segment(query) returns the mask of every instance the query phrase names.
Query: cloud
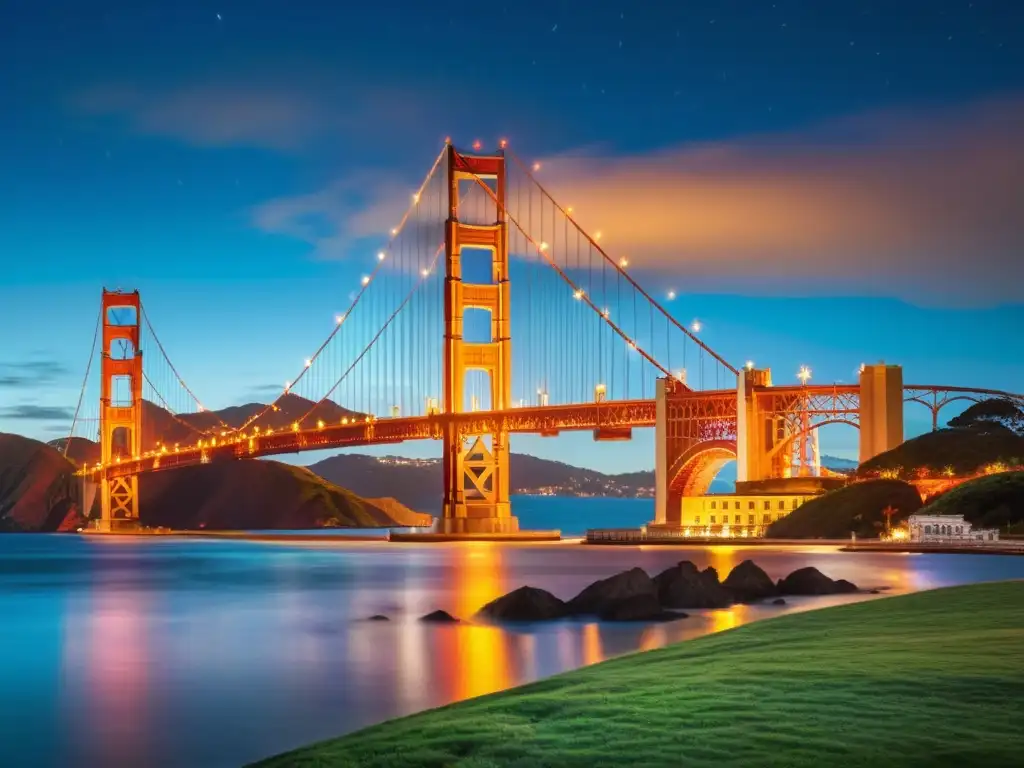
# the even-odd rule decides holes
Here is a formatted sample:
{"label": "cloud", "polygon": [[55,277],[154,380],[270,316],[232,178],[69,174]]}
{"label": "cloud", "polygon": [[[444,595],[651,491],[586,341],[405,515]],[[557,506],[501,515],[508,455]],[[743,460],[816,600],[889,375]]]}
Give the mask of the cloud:
{"label": "cloud", "polygon": [[54,361],[39,360],[20,363],[0,363],[0,388],[11,388],[32,387],[51,383],[68,373],[66,367]]}
{"label": "cloud", "polygon": [[253,222],[261,230],[298,239],[312,245],[312,256],[322,259],[342,259],[354,244],[362,238],[386,235],[401,219],[410,202],[410,193],[416,189],[416,184],[403,181],[392,173],[382,175],[366,172],[354,172],[315,192],[271,200],[258,206],[253,212]]}
{"label": "cloud", "polygon": [[392,136],[395,127],[409,125],[417,110],[413,95],[390,88],[368,88],[358,83],[347,82],[343,85],[315,84],[301,78],[266,77],[258,82],[223,80],[169,89],[121,84],[99,85],[75,94],[71,101],[72,107],[86,114],[119,118],[137,133],[166,137],[202,147],[244,146],[290,151],[302,148],[319,138],[343,136],[345,140]]}
{"label": "cloud", "polygon": [[601,230],[610,253],[628,256],[636,268],[673,275],[677,290],[758,293],[814,292],[826,295],[885,295],[920,302],[1000,303],[1024,301],[1024,101],[1011,99],[928,113],[882,113],[850,119],[799,132],[712,144],[678,146],[650,155],[614,158],[587,151],[544,160],[541,180],[563,204],[574,206],[576,219],[589,231]]}
{"label": "cloud", "polygon": [[71,408],[52,406],[42,406],[30,404],[23,404],[0,409],[0,419],[35,421],[51,421],[60,420],[70,423],[74,416],[74,412]]}

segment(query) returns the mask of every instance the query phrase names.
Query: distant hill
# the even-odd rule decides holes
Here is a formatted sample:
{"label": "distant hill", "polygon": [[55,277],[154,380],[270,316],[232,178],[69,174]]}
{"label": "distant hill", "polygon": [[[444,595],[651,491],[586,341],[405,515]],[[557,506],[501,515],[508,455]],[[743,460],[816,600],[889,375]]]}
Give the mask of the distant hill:
{"label": "distant hill", "polygon": [[[390,495],[412,508],[437,514],[441,505],[442,470],[440,459],[419,460],[393,456],[377,457],[360,454],[340,454],[311,465],[309,469],[328,480],[364,496]],[[646,471],[612,475],[523,454],[512,454],[510,461],[511,492],[515,494],[536,494],[570,496],[651,497],[654,491],[654,472]]]}
{"label": "distant hill", "polygon": [[[250,427],[285,429],[298,422],[302,427],[314,427],[319,420],[334,424],[338,423],[344,418],[359,418],[363,415],[341,407],[330,401],[319,404],[294,394],[286,394],[272,408],[266,404],[256,403],[230,407],[216,411],[206,411],[189,414],[173,414],[165,408],[144,399],[142,406],[142,446],[147,449],[160,444],[171,446],[175,444],[190,445],[202,437],[203,431],[215,434],[226,427],[234,429],[249,423]],[[98,443],[77,437],[72,439],[67,456],[77,463],[96,463],[99,459]],[[63,450],[65,438],[51,441],[50,445]]]}
{"label": "distant hill", "polygon": [[808,501],[783,518],[771,524],[765,535],[770,538],[849,538],[852,531],[860,538],[877,538],[885,527],[884,509],[891,506],[896,511],[890,522],[895,525],[921,508],[922,501],[915,487],[899,480],[879,479],[850,484]]}
{"label": "distant hill", "polygon": [[[377,499],[364,498],[324,480],[307,469],[272,461],[234,460],[141,475],[139,483],[141,522],[148,526],[163,526],[178,529],[292,529],[334,527],[356,527],[429,526],[431,517],[414,512],[382,491]],[[73,475],[76,467],[55,448],[19,435],[0,434],[0,531],[42,531],[75,530],[86,521],[79,508],[82,483]],[[76,447],[87,448],[87,440]],[[91,513],[99,513],[95,503]]]}

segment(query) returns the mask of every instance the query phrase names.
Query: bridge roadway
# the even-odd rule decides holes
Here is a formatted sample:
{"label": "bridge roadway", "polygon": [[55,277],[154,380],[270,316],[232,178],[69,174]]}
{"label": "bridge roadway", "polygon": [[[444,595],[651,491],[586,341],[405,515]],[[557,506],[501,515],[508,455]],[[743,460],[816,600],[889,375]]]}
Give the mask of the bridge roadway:
{"label": "bridge roadway", "polygon": [[[123,460],[106,467],[91,467],[81,473],[95,480],[115,478],[225,460],[261,457],[309,451],[427,439],[441,439],[445,428],[455,428],[469,435],[498,431],[545,434],[605,428],[650,427],[655,426],[656,402],[653,398],[563,405],[520,407],[502,411],[480,411],[460,413],[436,413],[426,416],[389,418],[367,417],[363,420],[299,430],[290,429],[206,438],[196,445],[175,449],[164,446],[131,460]],[[811,416],[855,415],[860,386],[856,384],[758,387],[757,395],[792,407],[797,399],[803,400]],[[935,385],[908,385],[904,386],[905,402],[915,402],[933,408],[923,397],[929,393],[940,406],[956,400],[979,400],[989,398],[1007,398],[1024,407],[1024,396],[995,390]],[[726,401],[735,406],[736,390],[689,391],[674,397],[710,406]],[[706,419],[721,419],[722,410],[708,406]]]}

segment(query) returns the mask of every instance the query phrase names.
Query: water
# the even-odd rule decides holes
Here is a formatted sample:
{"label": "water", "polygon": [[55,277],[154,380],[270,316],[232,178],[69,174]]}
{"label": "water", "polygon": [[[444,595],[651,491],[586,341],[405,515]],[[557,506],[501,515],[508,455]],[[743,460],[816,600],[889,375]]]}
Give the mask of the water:
{"label": "water", "polygon": [[[769,616],[865,597],[807,598],[784,607],[746,606],[706,612],[666,625],[599,625],[593,622],[565,622],[512,631],[480,625],[437,626],[418,623],[415,618],[439,607],[467,618],[488,600],[527,582],[568,597],[595,579],[638,564],[653,573],[685,557],[725,572],[749,556],[776,578],[806,564],[865,586],[890,585],[895,593],[975,581],[1024,577],[1024,558],[956,555],[842,554],[831,548],[590,548],[568,543],[523,545],[467,544],[425,545],[335,541],[287,544],[169,537],[145,539],[0,535],[0,737],[6,766],[233,766],[407,713],[498,690],[637,649],[647,649]],[[538,499],[516,506],[525,523],[568,529],[600,524],[625,525],[630,515],[650,515],[640,501]],[[378,611],[393,617],[389,624],[361,621]]]}

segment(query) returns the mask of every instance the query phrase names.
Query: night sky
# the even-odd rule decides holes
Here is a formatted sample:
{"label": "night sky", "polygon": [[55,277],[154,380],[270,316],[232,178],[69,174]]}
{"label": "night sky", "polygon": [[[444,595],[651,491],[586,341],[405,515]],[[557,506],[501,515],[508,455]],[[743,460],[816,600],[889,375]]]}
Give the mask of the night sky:
{"label": "night sky", "polygon": [[[629,254],[632,272],[654,294],[679,293],[668,306],[684,322],[700,317],[705,341],[737,365],[752,358],[787,383],[807,363],[817,381],[852,380],[859,363],[881,360],[905,365],[906,380],[1024,390],[1024,3],[1017,0],[637,2],[546,2],[488,3],[351,2],[5,0],[0,30],[0,428],[50,440],[67,430],[88,353],[101,287],[138,288],[175,364],[211,408],[246,401],[285,379],[320,342],[374,254],[364,214],[418,183],[447,135],[464,147],[478,138],[492,148],[502,136],[525,158],[543,161],[543,180],[561,200],[571,200],[584,227],[603,230],[611,254]],[[550,441],[520,437],[513,448],[608,469],[652,466],[651,438],[608,449],[579,436]],[[825,452],[850,455],[857,435],[841,426],[822,435]],[[433,455],[438,445],[402,446],[417,455]],[[908,430],[928,426],[923,408]],[[361,195],[344,194],[358,180]]]}

